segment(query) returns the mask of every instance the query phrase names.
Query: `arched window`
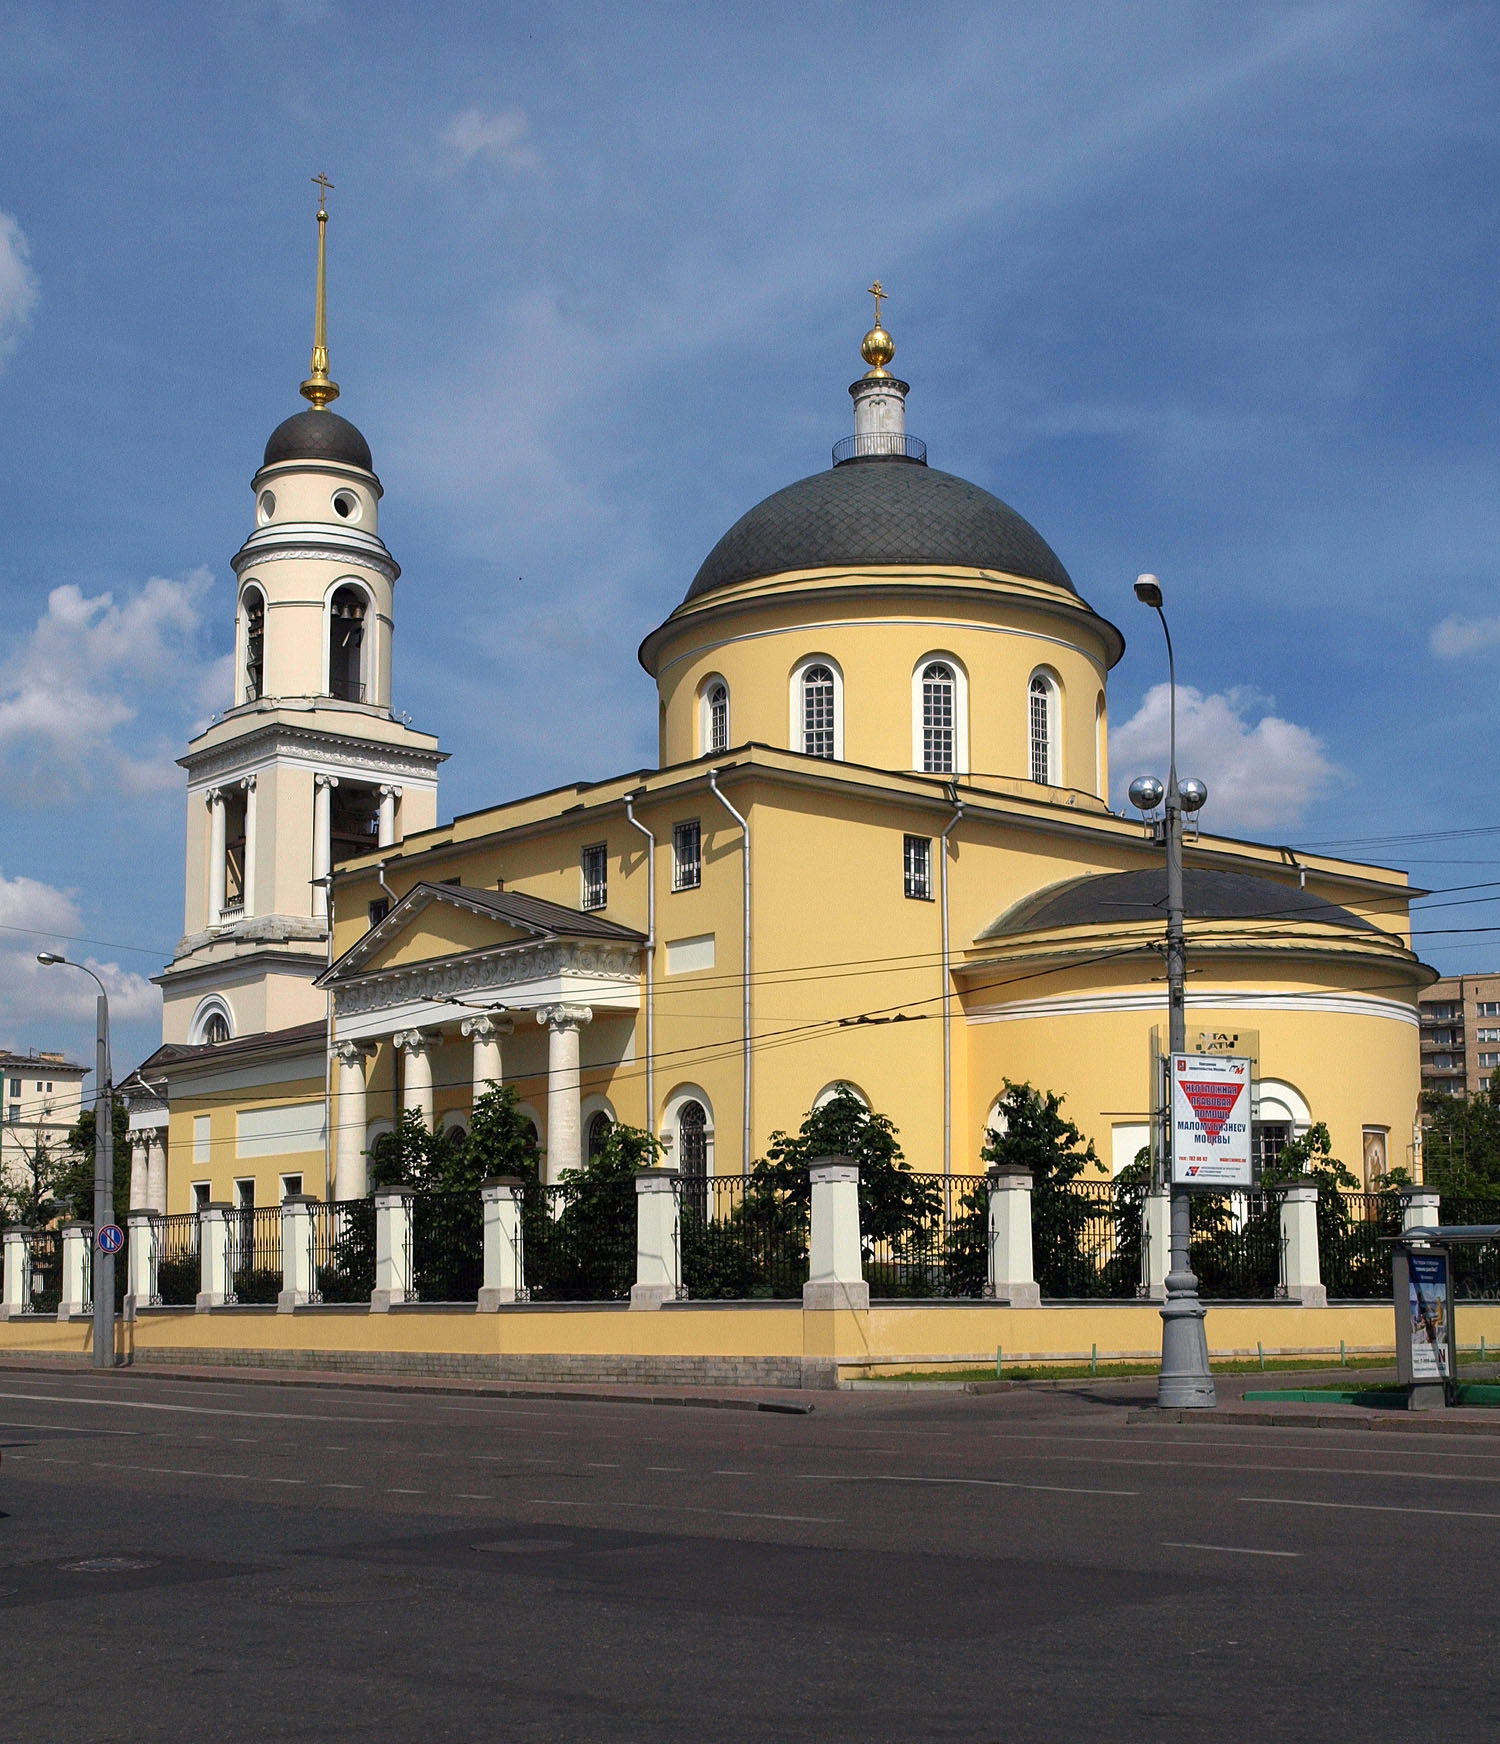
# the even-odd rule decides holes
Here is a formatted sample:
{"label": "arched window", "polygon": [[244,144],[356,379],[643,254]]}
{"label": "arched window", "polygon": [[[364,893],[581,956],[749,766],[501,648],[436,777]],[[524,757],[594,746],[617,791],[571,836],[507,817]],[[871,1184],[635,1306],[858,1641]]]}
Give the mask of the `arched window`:
{"label": "arched window", "polygon": [[925,665],[921,675],[922,768],[924,772],[953,773],[956,767],[957,722],[956,683],[953,669],[945,662],[935,661]]}
{"label": "arched window", "polygon": [[1030,680],[1028,697],[1029,713],[1029,774],[1032,781],[1047,785],[1059,785],[1058,764],[1057,690],[1053,682],[1045,673],[1035,673]]}
{"label": "arched window", "polygon": [[831,667],[822,663],[814,663],[805,668],[801,675],[801,750],[807,755],[834,760],[838,754],[836,679]]}
{"label": "arched window", "polygon": [[328,694],[336,699],[359,702],[365,700],[365,686],[363,680],[363,651],[367,602],[364,592],[358,587],[344,584],[335,591],[330,606]]}
{"label": "arched window", "polygon": [[601,1154],[607,1144],[610,1132],[614,1124],[609,1114],[603,1110],[599,1110],[590,1119],[587,1130],[587,1155],[591,1160]]}
{"label": "arched window", "polygon": [[1096,742],[1096,791],[1100,798],[1107,798],[1108,785],[1107,724],[1105,695],[1102,691],[1097,695],[1095,716]]}
{"label": "arched window", "polygon": [[216,994],[205,997],[195,1012],[190,1028],[190,1040],[197,1044],[217,1045],[233,1039],[232,1013],[223,997]]}
{"label": "arched window", "polygon": [[265,604],[264,597],[258,588],[247,588],[243,597],[244,619],[244,669],[243,700],[250,703],[258,700],[264,695],[264,646]]}
{"label": "arched window", "polygon": [[679,1107],[677,1116],[678,1134],[678,1163],[683,1207],[697,1212],[699,1216],[706,1216],[708,1193],[708,1122],[705,1107],[696,1100],[688,1100]]}
{"label": "arched window", "polygon": [[727,750],[729,743],[729,692],[726,682],[715,679],[706,690],[704,701],[704,721],[703,748],[706,753],[715,753]]}
{"label": "arched window", "polygon": [[205,1044],[212,1045],[220,1044],[230,1040],[230,1031],[229,1024],[223,1013],[214,1010],[205,1020],[202,1030],[202,1039]]}

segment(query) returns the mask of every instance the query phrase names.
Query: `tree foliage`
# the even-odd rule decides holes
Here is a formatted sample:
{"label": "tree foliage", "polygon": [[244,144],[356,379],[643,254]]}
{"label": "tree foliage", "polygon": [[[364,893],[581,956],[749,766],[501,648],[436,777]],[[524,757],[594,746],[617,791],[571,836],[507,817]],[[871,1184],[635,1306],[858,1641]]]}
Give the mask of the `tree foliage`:
{"label": "tree foliage", "polygon": [[1500,1072],[1495,1073],[1482,1093],[1465,1099],[1440,1092],[1427,1092],[1422,1099],[1426,1124],[1423,1147],[1425,1182],[1439,1191],[1462,1196],[1500,1193]]}

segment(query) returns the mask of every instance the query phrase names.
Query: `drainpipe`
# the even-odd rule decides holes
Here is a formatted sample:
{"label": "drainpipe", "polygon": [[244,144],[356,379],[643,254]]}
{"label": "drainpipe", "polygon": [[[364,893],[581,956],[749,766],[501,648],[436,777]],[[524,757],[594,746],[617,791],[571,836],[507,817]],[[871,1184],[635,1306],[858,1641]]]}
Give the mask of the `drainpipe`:
{"label": "drainpipe", "polygon": [[[401,1094],[399,1061],[392,1041],[392,1107],[393,1131],[399,1133],[401,1125]],[[398,900],[396,894],[385,880],[385,867],[386,863],[383,859],[376,865],[377,881],[393,908]]]}
{"label": "drainpipe", "polygon": [[623,800],[628,823],[645,837],[648,845],[648,933],[646,949],[646,1013],[645,1032],[646,1050],[645,1073],[646,1129],[654,1134],[656,1114],[654,1095],[654,953],[656,944],[655,925],[655,858],[656,840],[653,833],[636,818],[633,807],[634,794],[626,794]]}
{"label": "drainpipe", "polygon": [[[332,1079],[331,1052],[334,1035],[334,995],[331,985],[326,991],[324,1120],[325,1134],[325,1202],[333,1199]],[[331,870],[324,881],[326,914],[328,931],[327,966],[330,970],[334,961],[334,941],[335,907],[333,876]]]}
{"label": "drainpipe", "polygon": [[948,785],[948,798],[955,808],[953,816],[941,834],[940,845],[942,954],[943,1123],[943,1171],[946,1180],[952,1174],[951,1047],[951,1017],[948,843],[949,834],[963,817],[963,806],[957,796],[957,787],[955,782]]}
{"label": "drainpipe", "polygon": [[751,1164],[752,1126],[751,1115],[752,1071],[751,1036],[751,845],[748,823],[723,794],[717,784],[717,771],[709,770],[708,778],[711,791],[739,826],[742,834],[743,906],[743,1129],[742,1173],[748,1177]]}

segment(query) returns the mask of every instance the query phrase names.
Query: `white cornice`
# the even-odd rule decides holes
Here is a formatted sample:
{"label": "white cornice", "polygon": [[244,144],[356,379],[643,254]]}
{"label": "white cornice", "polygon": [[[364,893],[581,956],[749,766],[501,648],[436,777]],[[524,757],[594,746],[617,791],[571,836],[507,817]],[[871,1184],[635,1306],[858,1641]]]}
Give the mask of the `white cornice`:
{"label": "white cornice", "polygon": [[[1374,995],[1320,992],[1269,994],[1198,989],[1186,994],[1186,1007],[1191,1010],[1275,1011],[1331,1013],[1393,1020],[1416,1027],[1419,1019],[1413,1005]],[[966,1011],[965,1020],[971,1025],[1091,1015],[1148,1013],[1166,1017],[1166,1003],[1160,990],[1085,995],[1057,995],[1001,1003]]]}
{"label": "white cornice", "polygon": [[[332,982],[340,1034],[348,1034],[347,1021],[398,1010],[439,1005],[455,997],[475,998],[503,992],[522,1003],[533,1003],[519,991],[528,987],[540,1002],[562,985],[576,1001],[638,999],[641,947],[561,941],[500,947],[363,974],[341,983]],[[445,1015],[458,1016],[458,1008],[450,1007]]]}
{"label": "white cornice", "polygon": [[274,762],[304,763],[332,773],[376,774],[418,785],[435,785],[437,766],[448,758],[445,752],[412,745],[393,745],[381,740],[279,722],[254,729],[227,743],[188,753],[177,762],[189,772],[189,790],[270,766]]}
{"label": "white cornice", "polygon": [[259,529],[248,538],[230,562],[236,574],[259,564],[289,559],[308,559],[333,562],[346,561],[381,572],[393,583],[402,571],[378,536],[343,527],[328,527],[318,523],[284,522]]}

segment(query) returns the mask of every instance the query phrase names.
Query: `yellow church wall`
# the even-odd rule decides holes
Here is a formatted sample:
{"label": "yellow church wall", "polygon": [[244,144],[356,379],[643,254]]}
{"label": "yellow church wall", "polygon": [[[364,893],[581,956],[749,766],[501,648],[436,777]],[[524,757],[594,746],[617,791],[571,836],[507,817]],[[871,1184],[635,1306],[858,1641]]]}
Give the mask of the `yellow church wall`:
{"label": "yellow church wall", "polygon": [[[282,1175],[302,1174],[304,1192],[325,1196],[325,1154],[322,1144],[263,1155],[241,1155],[238,1118],[240,1114],[287,1107],[298,1112],[289,1117],[284,1142],[291,1143],[291,1136],[304,1120],[322,1120],[325,1081],[321,1075],[289,1077],[279,1081],[193,1094],[186,1083],[174,1090],[169,1107],[167,1212],[181,1213],[193,1210],[193,1183],[207,1181],[212,1202],[233,1202],[235,1181],[254,1178],[256,1206],[280,1204]],[[195,1122],[200,1115],[208,1116],[208,1158],[202,1159]]]}

